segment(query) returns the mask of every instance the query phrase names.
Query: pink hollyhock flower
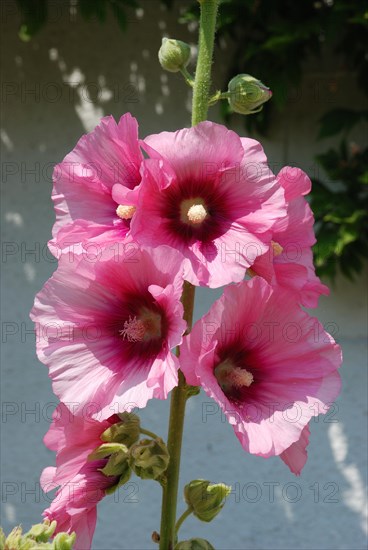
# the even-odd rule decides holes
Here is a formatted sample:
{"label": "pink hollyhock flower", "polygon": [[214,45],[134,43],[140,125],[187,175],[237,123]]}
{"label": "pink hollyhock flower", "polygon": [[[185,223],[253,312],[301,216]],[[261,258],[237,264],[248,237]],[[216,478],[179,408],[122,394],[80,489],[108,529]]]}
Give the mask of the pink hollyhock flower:
{"label": "pink hollyhock flower", "polygon": [[168,393],[177,383],[178,359],[170,350],[181,343],[186,324],[182,319],[183,309],[180,299],[183,281],[183,263],[180,255],[165,247],[158,250],[136,250],[135,257],[128,262],[123,261],[111,251],[105,251],[98,262],[92,263],[82,256],[63,255],[57,270],[37,296],[31,314],[37,329],[37,351],[39,359],[48,366],[55,394],[79,416],[88,408],[90,416],[107,418],[112,414],[137,407],[144,407],[150,398],[166,399]]}
{"label": "pink hollyhock flower", "polygon": [[174,133],[166,132],[146,138],[142,144],[151,158],[142,164],[142,182],[139,195],[135,197],[126,192],[122,198],[136,205],[137,210],[131,225],[131,237],[140,243],[154,247],[166,244],[180,251],[189,261],[186,277],[192,284],[214,287],[241,281],[256,257],[267,252],[271,239],[271,231],[275,221],[286,215],[284,192],[267,165],[267,160],[260,144],[255,140],[243,138],[223,126],[209,122],[203,122],[193,128],[181,130]]}
{"label": "pink hollyhock flower", "polygon": [[298,301],[303,305],[310,308],[317,307],[320,294],[329,295],[329,289],[321,283],[320,279],[316,276],[313,261],[312,247],[316,242],[313,228],[314,222],[313,214],[304,196],[311,191],[311,182],[308,176],[301,170],[297,168],[285,167],[278,173],[277,180],[284,190],[287,204],[287,217],[277,221],[273,227],[272,246],[268,252],[261,256],[257,257],[251,269],[272,284],[278,284],[294,293]]}
{"label": "pink hollyhock flower", "polygon": [[41,486],[46,493],[58,487],[53,503],[42,513],[46,519],[58,521],[55,534],[62,532],[75,532],[77,536],[74,548],[78,550],[85,550],[90,548],[96,524],[97,514],[96,507],[98,503],[105,495],[105,491],[117,484],[118,478],[114,476],[106,476],[99,470],[106,465],[108,459],[88,461],[88,455],[102,443],[100,437],[104,431],[114,423],[121,421],[118,416],[114,415],[107,420],[100,422],[87,418],[73,416],[64,404],[60,404],[53,413],[53,421],[44,439],[46,446],[56,452],[56,467],[46,467],[41,476]]}
{"label": "pink hollyhock flower", "polygon": [[56,214],[56,222],[53,228],[53,239],[50,243],[50,250],[58,256],[60,252],[70,248],[76,252],[80,250],[75,245],[81,243],[85,246],[121,242],[129,232],[130,220],[134,213],[134,207],[127,205],[121,205],[114,200],[113,189],[115,185],[132,191],[140,184],[141,178],[139,170],[143,157],[139,146],[137,121],[129,114],[125,114],[117,124],[112,116],[105,117],[93,131],[80,139],[72,152],[67,155],[62,162],[55,167],[53,176],[54,184],[52,196]]}
{"label": "pink hollyhock flower", "polygon": [[222,297],[214,304],[209,313],[196,323],[191,334],[184,339],[180,355],[181,366],[189,384],[202,386],[208,395],[217,401],[227,417],[244,449],[253,454],[265,457],[285,453],[282,457],[292,469],[298,470],[301,462],[293,464],[296,442],[307,445],[308,432],[304,430],[311,418],[319,413],[325,413],[340,391],[340,378],[337,370],[341,363],[341,352],[339,347],[315,318],[311,317],[296,304],[293,296],[279,287],[273,287],[258,276],[251,280],[226,288]]}

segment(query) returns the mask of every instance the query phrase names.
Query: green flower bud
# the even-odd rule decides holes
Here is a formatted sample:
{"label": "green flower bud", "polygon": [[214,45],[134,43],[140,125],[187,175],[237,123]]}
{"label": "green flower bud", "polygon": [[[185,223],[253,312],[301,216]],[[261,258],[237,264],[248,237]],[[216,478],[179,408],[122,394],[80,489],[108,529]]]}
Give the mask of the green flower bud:
{"label": "green flower bud", "polygon": [[233,111],[244,115],[253,114],[262,110],[262,104],[269,100],[271,98],[272,94],[271,90],[260,81],[248,74],[239,74],[230,81],[228,87],[228,99],[230,106]]}
{"label": "green flower bud", "polygon": [[46,520],[42,523],[33,525],[29,531],[25,535],[26,537],[31,538],[38,542],[47,542],[53,534],[56,528],[57,522],[55,521],[51,522],[48,520]]}
{"label": "green flower bud", "polygon": [[105,443],[97,448],[88,456],[88,460],[90,461],[102,459],[116,453],[121,453],[126,454],[128,453],[128,449],[125,444],[111,442],[113,443]]}
{"label": "green flower bud", "polygon": [[22,529],[19,525],[13,528],[13,529],[7,537],[5,543],[5,548],[8,550],[17,550],[19,549],[22,537]]}
{"label": "green flower bud", "polygon": [[76,534],[59,533],[51,542],[48,542],[50,537],[52,537],[55,531],[57,525],[56,521],[50,522],[46,520],[42,523],[33,525],[29,531],[23,535],[21,526],[15,527],[6,539],[1,527],[0,530],[0,550],[71,550],[76,538]]}
{"label": "green flower bud", "polygon": [[61,533],[57,534],[53,541],[53,547],[52,545],[53,550],[72,550],[72,548],[76,538],[76,533],[72,532],[74,533],[69,534],[62,532],[64,533]]}
{"label": "green flower bud", "polygon": [[108,429],[103,432],[101,436],[101,440],[105,442],[115,442],[125,444],[128,448],[139,439],[140,433],[140,420],[138,416],[132,413],[125,412],[119,415],[122,421],[112,425]]}
{"label": "green flower bud", "polygon": [[[44,547],[44,546],[48,547],[48,543],[39,543],[31,539],[27,539],[25,536],[21,537],[16,548],[18,550],[38,550]],[[6,547],[5,545],[6,550],[13,550],[12,546],[11,548],[6,542]]]}
{"label": "green flower bud", "polygon": [[174,548],[174,550],[215,550],[213,546],[207,541],[205,539],[199,538],[195,538],[188,540],[179,542]]}
{"label": "green flower bud", "polygon": [[163,38],[161,47],[158,54],[159,60],[162,68],[170,72],[179,72],[183,68],[187,66],[189,62],[191,52],[190,47],[187,43],[177,40],[173,39]]}
{"label": "green flower bud", "polygon": [[205,480],[194,480],[185,486],[184,491],[185,500],[189,507],[193,510],[193,514],[202,521],[209,522],[218,514],[225,504],[225,498],[231,493],[231,487],[221,483],[219,484],[210,484],[210,482]]}
{"label": "green flower bud", "polygon": [[162,439],[158,438],[154,440],[150,439],[143,439],[131,447],[130,452],[130,465],[136,475],[144,479],[156,479],[164,473],[167,468],[169,461],[169,455],[165,444]]}

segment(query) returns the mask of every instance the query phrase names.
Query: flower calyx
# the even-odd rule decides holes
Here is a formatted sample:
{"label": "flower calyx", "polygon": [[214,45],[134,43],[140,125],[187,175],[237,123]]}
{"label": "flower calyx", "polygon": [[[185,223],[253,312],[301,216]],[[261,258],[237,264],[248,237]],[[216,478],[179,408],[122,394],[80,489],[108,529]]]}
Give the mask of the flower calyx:
{"label": "flower calyx", "polygon": [[216,484],[211,484],[210,481],[199,479],[198,480],[194,480],[185,486],[184,491],[185,500],[189,508],[191,508],[194,515],[202,521],[208,522],[212,521],[224,506],[226,497],[230,494],[232,488],[222,483]]}
{"label": "flower calyx", "polygon": [[272,91],[259,80],[248,74],[239,74],[230,81],[228,85],[228,91],[225,95],[228,99],[229,105],[234,112],[245,115],[253,114],[262,110],[263,104],[269,100],[272,96]]}
{"label": "flower calyx", "polygon": [[130,466],[137,476],[143,479],[151,479],[160,480],[160,479],[166,470],[169,462],[169,454],[165,444],[161,438],[157,438],[155,439],[143,439],[141,440],[130,448],[129,457],[129,462]]}
{"label": "flower calyx", "polygon": [[161,47],[158,54],[159,60],[162,68],[170,72],[179,72],[188,65],[190,59],[191,51],[189,44],[175,39],[163,38]]}
{"label": "flower calyx", "polygon": [[113,424],[102,433],[101,438],[102,441],[108,443],[120,443],[129,447],[137,441],[138,441],[140,433],[140,420],[138,416],[132,413],[125,412],[118,415],[122,421]]}

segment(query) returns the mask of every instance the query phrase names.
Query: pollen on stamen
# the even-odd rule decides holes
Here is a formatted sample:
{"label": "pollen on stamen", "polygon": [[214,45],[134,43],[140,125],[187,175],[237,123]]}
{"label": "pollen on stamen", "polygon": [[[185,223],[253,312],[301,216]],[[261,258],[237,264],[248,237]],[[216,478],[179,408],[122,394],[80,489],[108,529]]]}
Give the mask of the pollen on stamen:
{"label": "pollen on stamen", "polygon": [[227,359],[217,365],[214,371],[215,376],[220,386],[225,393],[230,392],[235,388],[249,387],[253,383],[254,379],[253,374],[246,369],[235,366],[231,360]]}
{"label": "pollen on stamen", "polygon": [[276,257],[282,254],[283,250],[283,247],[278,243],[274,241],[271,241],[271,244],[274,256]]}
{"label": "pollen on stamen", "polygon": [[199,224],[203,222],[207,216],[207,212],[205,208],[202,204],[193,204],[189,209],[187,213],[188,220],[192,223],[195,224]]}
{"label": "pollen on stamen", "polygon": [[253,383],[254,379],[253,374],[246,370],[238,367],[235,367],[230,374],[231,380],[234,386],[239,388],[244,387],[248,387]]}
{"label": "pollen on stamen", "polygon": [[116,210],[116,213],[121,219],[128,220],[132,218],[136,210],[136,207],[132,205],[119,205]]}
{"label": "pollen on stamen", "polygon": [[130,342],[137,342],[143,340],[146,332],[146,327],[144,323],[140,320],[135,317],[130,316],[128,321],[125,321],[123,329],[118,332]]}

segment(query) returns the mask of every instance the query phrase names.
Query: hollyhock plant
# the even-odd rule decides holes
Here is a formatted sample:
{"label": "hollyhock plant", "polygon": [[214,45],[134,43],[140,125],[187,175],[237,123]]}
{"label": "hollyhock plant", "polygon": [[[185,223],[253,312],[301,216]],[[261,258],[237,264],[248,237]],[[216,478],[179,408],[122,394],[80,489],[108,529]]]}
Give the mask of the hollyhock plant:
{"label": "hollyhock plant", "polygon": [[113,197],[114,184],[133,191],[141,183],[140,166],[143,158],[138,139],[138,123],[129,113],[122,116],[117,124],[112,116],[105,117],[94,130],[80,139],[72,152],[67,155],[62,162],[55,167],[53,176],[54,186],[52,195],[56,216],[56,220],[53,230],[53,238],[49,244],[51,251],[57,256],[66,249],[71,249],[75,252],[81,251],[77,244],[87,246],[92,243],[101,246],[106,243],[122,242],[128,233],[131,219],[134,213],[134,208],[116,203]]}
{"label": "hollyhock plant", "polygon": [[170,350],[180,344],[186,325],[182,318],[183,307],[180,301],[183,281],[182,275],[183,267],[180,255],[164,248],[156,251],[137,249],[134,257],[127,263],[112,251],[106,250],[98,262],[90,262],[86,257],[64,255],[60,261],[58,269],[36,297],[31,316],[37,327],[37,350],[39,359],[48,366],[55,394],[66,404],[71,403],[75,414],[83,414],[89,406],[92,416],[104,419],[113,413],[145,406],[150,398],[166,399],[168,393],[177,383],[178,360]]}
{"label": "hollyhock plant", "polygon": [[[303,430],[313,416],[326,412],[340,391],[340,377],[337,370],[341,363],[340,348],[317,321],[298,307],[292,295],[279,288],[271,286],[261,278],[257,277],[249,281],[227,287],[223,295],[194,327],[190,335],[185,338],[180,356],[182,369],[189,384],[202,386],[208,395],[216,400],[226,415],[244,449],[249,452],[264,457],[279,455],[287,450],[301,438]],[[304,431],[302,445],[309,434]]]}
{"label": "hollyhock plant", "polygon": [[[162,68],[182,75],[193,91],[192,127],[152,135],[139,141],[137,121],[127,113],[117,123],[108,116],[55,168],[53,196],[56,218],[50,247],[59,260],[58,268],[36,297],[31,316],[36,326],[37,357],[47,365],[55,394],[61,399],[44,443],[56,453],[56,466],[44,469],[40,480],[45,491],[57,488],[56,497],[44,513],[46,530],[51,524],[70,550],[76,532],[76,549],[89,550],[95,528],[97,503],[135,475],[158,482],[162,490],[161,524],[151,537],[164,550],[214,547],[202,538],[180,539],[179,530],[189,514],[208,523],[221,513],[231,487],[197,478],[184,484],[185,510],[177,514],[179,477],[186,402],[203,390],[220,405],[245,451],[263,457],[279,456],[294,474],[299,476],[306,462],[312,417],[326,412],[340,390],[341,349],[317,321],[301,308],[316,306],[320,295],[329,292],[315,274],[311,247],[315,242],[312,213],[304,197],[310,190],[310,178],[299,169],[286,167],[275,177],[260,143],[207,120],[208,108],[223,99],[238,113],[254,114],[273,94],[258,78],[244,74],[233,77],[227,91],[210,93],[212,58],[219,0],[200,0],[199,47],[194,78],[189,71],[191,46],[172,38],[164,40],[159,55]],[[131,409],[145,407],[150,399],[166,399],[171,391],[171,400],[167,441],[141,426],[139,418]],[[222,296],[192,328],[196,286],[215,288],[227,285]],[[238,95],[232,84],[240,84]]]}
{"label": "hollyhock plant", "polygon": [[286,215],[284,192],[267,165],[267,160],[261,145],[253,139],[243,138],[223,126],[210,122],[203,122],[194,127],[174,132],[165,132],[147,137],[142,144],[151,158],[142,164],[142,182],[140,191],[135,200],[131,193],[124,193],[119,200],[128,196],[137,209],[131,224],[131,237],[142,244],[151,246],[168,245],[180,251],[189,262],[186,279],[193,284],[214,287],[241,281],[256,257],[266,253],[269,247],[275,222]]}
{"label": "hollyhock plant", "polygon": [[313,226],[314,222],[313,214],[304,196],[311,191],[311,182],[307,174],[298,168],[292,167],[284,167],[277,176],[277,180],[284,190],[287,204],[287,217],[277,221],[273,227],[272,245],[269,251],[263,255],[256,258],[252,268],[253,273],[259,274],[272,284],[278,284],[294,293],[297,300],[303,305],[310,308],[317,307],[320,294],[329,295],[329,290],[316,275],[313,260],[312,246],[316,243]]}

